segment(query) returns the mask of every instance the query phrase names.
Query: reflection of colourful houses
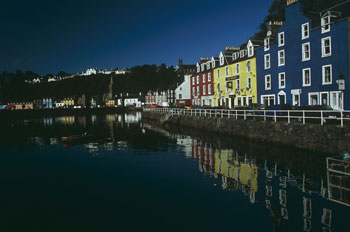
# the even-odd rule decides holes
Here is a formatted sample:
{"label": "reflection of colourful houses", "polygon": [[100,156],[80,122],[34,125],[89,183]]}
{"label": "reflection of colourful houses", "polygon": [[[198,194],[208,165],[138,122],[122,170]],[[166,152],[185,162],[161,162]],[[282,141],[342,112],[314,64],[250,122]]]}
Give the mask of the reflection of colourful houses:
{"label": "reflection of colourful houses", "polygon": [[243,185],[249,186],[253,192],[258,192],[258,168],[256,164],[247,162],[247,163],[240,161],[233,156],[233,150],[228,150],[224,149],[222,150],[218,150],[214,153],[215,155],[215,173],[219,174],[226,177],[231,178],[237,181]]}

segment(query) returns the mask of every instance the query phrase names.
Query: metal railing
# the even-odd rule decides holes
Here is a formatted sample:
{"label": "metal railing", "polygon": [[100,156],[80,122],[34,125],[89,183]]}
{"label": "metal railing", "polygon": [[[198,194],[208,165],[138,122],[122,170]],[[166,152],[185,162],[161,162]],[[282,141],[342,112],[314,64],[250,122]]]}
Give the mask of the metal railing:
{"label": "metal railing", "polygon": [[248,110],[220,109],[195,109],[173,108],[144,108],[144,111],[149,111],[173,115],[187,115],[203,117],[216,117],[239,120],[253,120],[270,121],[279,122],[296,123],[309,124],[307,123],[319,124],[323,125],[328,124],[339,125],[343,127],[346,124],[350,124],[350,111],[338,111],[326,110],[322,111],[312,110]]}

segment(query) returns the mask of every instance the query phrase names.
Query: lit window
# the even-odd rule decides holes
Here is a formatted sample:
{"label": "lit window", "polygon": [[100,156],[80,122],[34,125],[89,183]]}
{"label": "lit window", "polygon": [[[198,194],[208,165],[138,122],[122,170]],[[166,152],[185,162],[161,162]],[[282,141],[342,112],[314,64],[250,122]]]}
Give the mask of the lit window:
{"label": "lit window", "polygon": [[332,56],[331,55],[331,38],[329,37],[325,37],[327,38],[323,38],[322,41],[322,57]]}
{"label": "lit window", "polygon": [[302,61],[306,61],[310,60],[310,43],[304,43],[302,46]]}
{"label": "lit window", "polygon": [[330,65],[326,65],[322,66],[322,84],[324,85],[333,83],[332,82],[332,66]]}
{"label": "lit window", "polygon": [[265,78],[265,90],[270,90],[271,88],[271,75],[266,75]]}
{"label": "lit window", "polygon": [[282,66],[285,65],[285,54],[284,50],[280,50],[282,51],[278,51],[278,66]]}
{"label": "lit window", "polygon": [[305,68],[307,69],[303,69],[303,86],[311,86],[311,69],[309,68]]}
{"label": "lit window", "polygon": [[309,38],[309,23],[304,23],[306,24],[302,24],[301,29],[302,33],[301,31],[302,35],[302,39],[306,39]]}
{"label": "lit window", "polygon": [[279,87],[280,89],[285,88],[285,73],[279,73]]}

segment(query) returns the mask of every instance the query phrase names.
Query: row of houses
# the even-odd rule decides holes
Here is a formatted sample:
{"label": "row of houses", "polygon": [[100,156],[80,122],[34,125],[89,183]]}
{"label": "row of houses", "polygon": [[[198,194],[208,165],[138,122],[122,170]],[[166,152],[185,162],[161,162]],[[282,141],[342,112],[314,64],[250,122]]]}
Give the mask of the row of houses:
{"label": "row of houses", "polygon": [[178,105],[185,104],[218,107],[223,106],[231,108],[241,106],[247,106],[255,103],[262,104],[266,106],[288,104],[296,106],[313,105],[328,105],[337,110],[350,110],[349,84],[350,54],[350,2],[348,1],[319,13],[304,11],[302,0],[288,0],[285,10],[285,22],[270,22],[267,34],[263,41],[250,40],[238,47],[228,47],[220,53],[218,57],[202,58],[196,65],[196,73],[185,76],[184,82],[176,89],[176,101]]}

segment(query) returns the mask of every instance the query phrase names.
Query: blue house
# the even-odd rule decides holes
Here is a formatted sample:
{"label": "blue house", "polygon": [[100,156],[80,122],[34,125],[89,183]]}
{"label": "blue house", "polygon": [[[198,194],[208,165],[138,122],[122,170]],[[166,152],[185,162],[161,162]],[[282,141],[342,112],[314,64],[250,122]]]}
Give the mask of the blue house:
{"label": "blue house", "polygon": [[318,13],[312,12],[304,12],[303,7],[302,0],[287,0],[287,5],[285,9],[285,22],[270,22],[269,30],[264,41],[264,46],[258,49],[256,53],[257,65],[257,70],[258,102],[265,105],[289,104],[301,106],[306,105],[328,105],[337,110],[350,110],[350,96],[349,92],[350,86],[349,76],[350,60],[350,42],[349,38],[350,32],[350,3],[348,2]]}

